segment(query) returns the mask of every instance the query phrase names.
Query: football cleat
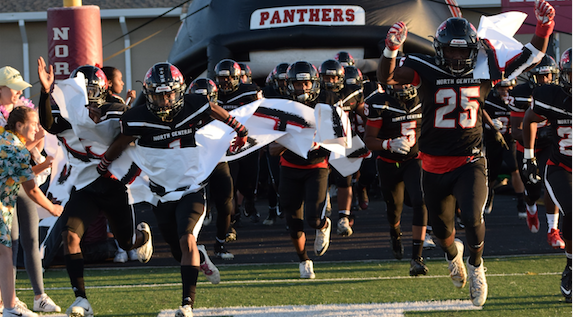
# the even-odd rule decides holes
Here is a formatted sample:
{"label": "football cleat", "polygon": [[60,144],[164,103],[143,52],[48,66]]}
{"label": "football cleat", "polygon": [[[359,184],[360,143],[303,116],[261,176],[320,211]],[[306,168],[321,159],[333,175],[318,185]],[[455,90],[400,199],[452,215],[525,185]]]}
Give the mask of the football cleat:
{"label": "football cleat", "polygon": [[431,250],[435,248],[436,246],[436,245],[431,236],[428,232],[426,232],[425,237],[425,239],[423,243],[423,249],[427,250]]}
{"label": "football cleat", "polygon": [[278,206],[274,206],[276,207],[269,207],[269,210],[267,218],[263,221],[263,225],[266,225],[271,226],[275,224],[278,213]]}
{"label": "football cleat", "polygon": [[410,268],[409,272],[410,276],[426,275],[429,269],[425,266],[424,261],[422,257],[418,257],[420,258],[412,259],[411,262]]}
{"label": "football cleat", "polygon": [[526,213],[526,220],[529,230],[533,233],[537,233],[539,230],[540,225],[539,224],[538,213],[537,209],[533,214],[530,210],[530,206],[526,205],[527,212]]}
{"label": "football cleat", "polygon": [[234,255],[225,248],[224,244],[218,243],[220,242],[215,242],[214,247],[214,253],[216,257],[217,258],[225,260],[230,260],[234,259]]}
{"label": "football cleat", "polygon": [[547,235],[547,240],[550,246],[555,249],[564,249],[565,247],[565,243],[561,237],[559,229],[552,228],[550,232]]}
{"label": "football cleat", "polygon": [[337,229],[337,234],[343,236],[349,236],[353,234],[353,230],[350,225],[349,218],[350,217],[344,216],[338,220]]}
{"label": "football cleat", "polygon": [[571,266],[567,265],[566,266],[562,274],[561,283],[560,289],[562,294],[565,298],[567,303],[571,303],[572,301],[572,296],[571,292],[572,286],[572,271]]}
{"label": "football cleat", "polygon": [[315,254],[318,256],[322,256],[327,250],[329,246],[330,242],[331,221],[327,216],[326,221],[326,225],[324,228],[316,230],[316,233],[314,245]]}
{"label": "football cleat", "polygon": [[44,293],[41,296],[38,300],[34,299],[33,310],[33,311],[40,312],[61,312],[61,308],[57,305],[54,302],[48,295]]}
{"label": "football cleat", "polygon": [[175,313],[175,317],[193,317],[192,307],[189,305],[183,305],[185,306],[180,306],[178,310]]}
{"label": "football cleat", "polygon": [[219,284],[220,282],[220,274],[218,269],[210,260],[207,253],[206,249],[204,245],[198,245],[197,248],[203,255],[205,261],[200,264],[200,269],[204,274],[207,279],[213,284]]}
{"label": "football cleat", "polygon": [[299,263],[300,278],[307,279],[313,279],[315,278],[315,274],[313,270],[313,264],[312,260],[307,260]]}
{"label": "football cleat", "polygon": [[137,230],[147,232],[148,236],[148,241],[137,249],[138,260],[142,263],[147,263],[151,259],[153,252],[152,237],[150,228],[148,224],[144,222],[142,222],[137,225]]}
{"label": "football cleat", "polygon": [[401,239],[402,234],[401,233],[397,236],[391,235],[390,234],[392,251],[394,256],[397,260],[401,260],[403,258],[404,250]]}
{"label": "football cleat", "polygon": [[70,317],[90,317],[94,315],[93,309],[87,299],[82,297],[77,297],[75,301],[72,304],[66,311],[66,315]]}
{"label": "football cleat", "polygon": [[488,286],[485,275],[486,268],[485,270],[483,263],[483,258],[479,267],[475,267],[469,263],[469,258],[467,259],[468,279],[470,297],[474,306],[480,307],[484,305],[486,301],[488,293]]}
{"label": "football cleat", "polygon": [[[456,238],[454,242],[458,251],[458,253],[454,259],[448,261],[449,265],[448,267],[450,272],[450,276],[453,283],[455,287],[459,288],[463,288],[465,286],[467,277],[467,273],[465,265],[463,259],[464,246],[462,241]],[[447,261],[447,254],[446,259]]]}
{"label": "football cleat", "polygon": [[128,261],[128,256],[127,252],[121,249],[117,251],[113,260],[113,262],[118,263],[124,263]]}

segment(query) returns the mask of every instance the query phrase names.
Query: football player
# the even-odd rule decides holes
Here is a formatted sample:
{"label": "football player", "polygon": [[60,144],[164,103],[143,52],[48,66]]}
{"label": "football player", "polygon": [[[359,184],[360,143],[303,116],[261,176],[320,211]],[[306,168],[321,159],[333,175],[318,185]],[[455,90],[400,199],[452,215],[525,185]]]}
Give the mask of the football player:
{"label": "football player", "polygon": [[497,178],[500,173],[503,161],[511,172],[511,177],[512,185],[516,193],[522,193],[517,195],[517,207],[520,217],[525,218],[526,207],[523,197],[524,187],[517,166],[517,161],[515,155],[515,144],[511,136],[511,130],[509,125],[510,119],[510,109],[508,105],[512,102],[513,97],[508,94],[516,84],[516,80],[506,80],[501,81],[495,85],[485,101],[484,106],[485,111],[496,125],[496,129],[501,132],[509,148],[507,150],[496,138],[496,130],[486,126],[484,130],[484,143],[487,161],[489,194],[485,210],[486,215],[490,213],[493,207],[494,188],[497,184]]}
{"label": "football player", "polygon": [[[54,79],[53,66],[47,72],[44,60],[41,56],[38,60],[38,74],[42,87],[39,105],[40,122],[46,131],[57,136],[67,152],[67,159],[72,167],[72,173],[77,173],[77,177],[62,216],[66,224],[62,235],[63,239],[65,264],[76,299],[66,311],[67,316],[93,316],[94,312],[87,298],[84,277],[84,260],[82,254],[81,241],[86,229],[102,213],[106,216],[112,233],[121,248],[125,250],[137,249],[138,260],[143,263],[149,262],[153,252],[151,232],[148,224],[143,222],[134,227],[135,220],[132,208],[129,204],[125,184],[109,174],[101,175],[91,172],[100,163],[105,161],[104,152],[107,145],[84,138],[80,139],[72,128],[72,124],[61,115],[59,107],[50,103],[50,92]],[[83,65],[73,71],[69,78],[75,78],[80,72],[85,76],[88,99],[86,107],[90,117],[98,126],[108,127],[108,130],[119,132],[119,118],[129,108],[126,104],[106,102],[107,86],[107,78],[100,68],[89,65]],[[115,136],[108,133],[102,133],[95,127],[93,133],[111,143]]]}
{"label": "football player", "polygon": [[[487,58],[490,78],[474,78],[473,74],[477,61],[478,52],[482,46],[493,55],[492,48],[487,41],[480,41],[473,25],[463,18],[449,18],[438,27],[434,40],[435,57],[419,54],[408,54],[397,66],[396,56],[407,35],[407,26],[402,22],[395,23],[389,30],[385,42],[386,46],[378,67],[378,79],[385,84],[412,84],[416,86],[421,97],[423,113],[419,147],[422,164],[422,186],[426,205],[432,222],[434,234],[439,240],[448,260],[451,279],[455,287],[462,288],[468,278],[471,301],[476,306],[481,306],[486,302],[488,289],[482,257],[484,247],[485,225],[483,218],[483,210],[487,197],[487,185],[485,159],[482,152],[482,137],[483,103],[492,87],[492,80],[501,80],[503,75],[513,79],[526,68],[540,60],[548,45],[549,37],[553,31],[555,11],[550,4],[543,0],[535,3],[535,11],[538,22],[531,42],[523,47],[520,58],[511,59],[505,66],[505,74],[499,69],[495,58]],[[454,217],[457,201],[464,225],[469,252],[467,271],[463,259],[464,246],[462,241],[455,238],[455,226]],[[493,127],[490,119],[488,124]]]}
{"label": "football player", "polygon": [[571,197],[572,189],[571,167],[572,155],[572,111],[571,82],[572,70],[571,65],[572,51],[570,47],[562,54],[559,65],[561,74],[559,84],[544,85],[534,90],[532,95],[533,101],[531,107],[527,109],[523,122],[523,129],[524,153],[522,173],[526,178],[533,182],[540,182],[534,149],[537,130],[537,123],[546,120],[550,121],[552,130],[551,154],[546,164],[544,176],[545,187],[554,202],[559,208],[563,216],[563,237],[565,241],[567,264],[562,274],[561,285],[561,291],[567,302],[571,304],[572,268],[571,230],[572,222],[572,201]]}
{"label": "football player", "polygon": [[[219,88],[218,103],[224,110],[231,111],[241,106],[262,98],[262,93],[256,84],[244,84],[240,82],[241,70],[240,65],[235,61],[228,59],[223,59],[215,67],[215,81]],[[250,217],[252,222],[258,222],[260,217],[258,212],[255,207],[256,190],[258,182],[259,156],[259,151],[254,152],[229,163],[230,170],[234,184],[235,189],[243,196],[243,202],[237,202],[236,209],[242,211],[246,217]],[[241,212],[236,212],[234,221],[238,221]]]}
{"label": "football player", "polygon": [[[317,146],[309,151],[307,159],[302,157],[276,143],[270,143],[269,148],[271,155],[281,155],[281,161],[279,191],[280,206],[285,215],[291,238],[300,262],[299,265],[300,277],[310,279],[315,278],[312,260],[308,256],[306,250],[306,239],[304,231],[304,223],[305,215],[308,225],[316,230],[314,248],[316,256],[322,256],[328,249],[330,242],[331,221],[326,215],[326,194],[329,174],[327,158],[330,152],[321,147]],[[289,93],[292,99],[313,108],[319,103],[334,105],[339,103],[339,97],[334,93],[320,88],[320,81],[318,72],[315,66],[306,61],[297,61],[289,66],[287,73],[287,85]]]}
{"label": "football player", "polygon": [[422,107],[415,87],[408,85],[389,85],[384,93],[375,94],[367,100],[368,118],[364,140],[369,150],[378,151],[378,156],[376,161],[381,189],[386,205],[387,216],[390,227],[391,247],[395,258],[401,261],[404,251],[401,239],[402,235],[400,221],[403,208],[405,192],[407,191],[413,211],[412,232],[412,253],[411,264],[409,272],[411,276],[426,275],[428,270],[422,257],[422,252],[426,233],[427,215],[426,207],[423,202],[420,180],[421,170],[421,161],[417,158],[418,152],[417,140],[420,133],[422,117]]}
{"label": "football player", "polygon": [[[136,140],[137,155],[154,154],[156,158],[161,157],[166,159],[145,161],[150,166],[142,166],[143,170],[152,170],[160,168],[180,171],[182,167],[173,163],[172,157],[177,150],[183,155],[196,147],[195,133],[204,121],[212,118],[222,121],[235,130],[237,136],[230,150],[235,151],[245,144],[247,136],[247,129],[226,111],[210,100],[206,95],[196,94],[185,94],[185,82],[179,69],[170,63],[157,63],[149,69],[144,79],[143,89],[146,99],[146,107],[135,107],[126,112],[121,119],[122,132],[108,149],[102,162],[98,167],[99,173],[106,173],[110,162],[117,158],[130,143]],[[175,315],[181,317],[192,316],[192,309],[194,304],[198,274],[201,270],[212,284],[217,284],[221,280],[218,270],[211,262],[203,245],[197,245],[196,241],[204,218],[205,206],[205,196],[204,189],[194,190],[184,186],[174,191],[181,192],[181,197],[174,200],[159,201],[153,209],[159,228],[175,259],[181,263],[182,295],[182,304]],[[162,175],[155,175],[150,181],[151,190],[160,196],[166,196],[165,188],[161,183],[168,184],[170,179],[161,179]],[[169,155],[159,156],[158,151],[169,151]]]}
{"label": "football player", "polygon": [[[528,72],[529,81],[516,86],[510,93],[513,98],[509,105],[512,111],[510,120],[512,137],[516,140],[516,157],[518,162],[522,161],[524,152],[523,151],[522,121],[526,110],[530,107],[532,99],[531,96],[534,90],[544,84],[557,83],[559,71],[558,66],[551,56],[545,55],[539,64]],[[525,186],[524,195],[526,203],[526,212],[525,217],[527,225],[531,232],[538,233],[540,226],[536,201],[540,198],[542,189],[542,182],[533,183],[525,178],[521,178]],[[560,236],[560,232],[558,226],[559,212],[546,190],[543,197],[545,208],[548,227],[547,240],[551,247],[558,249],[563,249],[566,245]],[[550,154],[551,150],[552,130],[547,121],[543,121],[538,123],[535,148],[537,160],[542,177],[545,171],[545,164]]]}

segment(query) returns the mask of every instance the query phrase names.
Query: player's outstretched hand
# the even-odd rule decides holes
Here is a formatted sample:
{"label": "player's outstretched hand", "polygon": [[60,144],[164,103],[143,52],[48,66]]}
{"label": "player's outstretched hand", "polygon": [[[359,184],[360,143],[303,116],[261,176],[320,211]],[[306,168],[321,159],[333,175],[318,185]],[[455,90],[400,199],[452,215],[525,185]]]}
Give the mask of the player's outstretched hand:
{"label": "player's outstretched hand", "polygon": [[401,21],[394,24],[389,30],[386,37],[385,43],[387,48],[392,51],[398,50],[399,48],[405,41],[408,33],[407,28],[404,22]]}
{"label": "player's outstretched hand", "polygon": [[229,149],[231,153],[236,153],[247,143],[248,137],[246,136],[241,137],[237,135],[233,141],[232,142]]}

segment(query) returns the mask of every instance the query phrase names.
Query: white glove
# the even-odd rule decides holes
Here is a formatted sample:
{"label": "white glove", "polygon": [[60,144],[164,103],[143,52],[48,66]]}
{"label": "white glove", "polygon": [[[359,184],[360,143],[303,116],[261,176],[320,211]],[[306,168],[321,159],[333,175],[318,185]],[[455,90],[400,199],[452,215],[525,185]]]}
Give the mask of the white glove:
{"label": "white glove", "polygon": [[398,138],[386,140],[383,141],[382,146],[385,150],[388,150],[394,153],[403,154],[401,155],[406,155],[409,153],[411,146],[409,141],[407,137],[403,136]]}
{"label": "white glove", "polygon": [[537,0],[535,4],[535,15],[538,21],[542,24],[546,24],[554,20],[555,14],[555,9],[547,2],[543,0],[539,1],[540,0]]}
{"label": "white glove", "polygon": [[494,126],[497,130],[501,130],[503,127],[503,123],[500,119],[496,118],[494,119],[492,119],[492,121]]}

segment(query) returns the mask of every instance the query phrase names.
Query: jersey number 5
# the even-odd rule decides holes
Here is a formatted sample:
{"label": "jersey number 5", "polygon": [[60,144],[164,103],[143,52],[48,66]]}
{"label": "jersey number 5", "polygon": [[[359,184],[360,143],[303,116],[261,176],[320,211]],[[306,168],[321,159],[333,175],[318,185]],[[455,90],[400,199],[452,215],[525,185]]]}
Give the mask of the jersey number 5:
{"label": "jersey number 5", "polygon": [[[455,129],[457,124],[464,129],[474,128],[476,126],[478,109],[479,109],[479,102],[473,98],[479,98],[480,91],[480,87],[463,87],[458,90],[453,88],[442,88],[437,91],[434,102],[438,107],[435,113],[435,118],[434,125],[436,128]],[[445,117],[455,111],[457,114],[457,118],[447,118]],[[461,108],[461,110],[456,111],[458,103]]]}

